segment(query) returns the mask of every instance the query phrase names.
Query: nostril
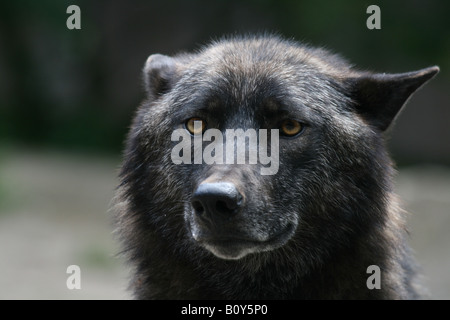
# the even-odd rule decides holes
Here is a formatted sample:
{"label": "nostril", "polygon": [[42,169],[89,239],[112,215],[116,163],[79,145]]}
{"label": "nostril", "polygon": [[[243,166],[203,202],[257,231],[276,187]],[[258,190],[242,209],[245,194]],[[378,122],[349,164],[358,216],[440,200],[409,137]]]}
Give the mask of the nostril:
{"label": "nostril", "polygon": [[200,201],[193,201],[192,204],[192,206],[194,209],[198,214],[202,214],[204,211],[205,210],[203,206]]}
{"label": "nostril", "polygon": [[216,206],[215,207],[217,212],[223,214],[228,214],[233,212],[236,207],[237,206],[229,206],[229,204],[227,202],[219,200],[219,201],[216,202]]}

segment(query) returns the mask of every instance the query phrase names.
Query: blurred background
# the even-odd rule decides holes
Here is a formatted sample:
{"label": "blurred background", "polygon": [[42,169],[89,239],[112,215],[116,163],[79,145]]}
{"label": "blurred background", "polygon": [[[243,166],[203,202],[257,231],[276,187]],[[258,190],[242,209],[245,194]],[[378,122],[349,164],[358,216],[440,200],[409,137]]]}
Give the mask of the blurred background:
{"label": "blurred background", "polygon": [[[389,148],[398,166],[397,190],[407,211],[412,244],[425,275],[425,281],[433,299],[450,299],[450,128],[450,2],[445,0],[409,1],[240,0],[98,1],[10,0],[0,2],[0,299],[129,299],[126,267],[117,255],[119,248],[113,237],[109,208],[116,184],[121,148],[134,111],[142,98],[141,68],[150,53],[175,54],[181,51],[194,50],[210,40],[229,34],[268,31],[326,48],[341,54],[361,69],[383,72],[406,72],[438,64],[442,70],[437,77],[414,95],[390,132]],[[370,30],[366,28],[367,6],[377,4],[381,10],[381,30]],[[74,3],[81,8],[81,30],[68,30],[66,8]],[[81,290],[69,290],[66,285],[68,266],[73,264],[81,267]]]}

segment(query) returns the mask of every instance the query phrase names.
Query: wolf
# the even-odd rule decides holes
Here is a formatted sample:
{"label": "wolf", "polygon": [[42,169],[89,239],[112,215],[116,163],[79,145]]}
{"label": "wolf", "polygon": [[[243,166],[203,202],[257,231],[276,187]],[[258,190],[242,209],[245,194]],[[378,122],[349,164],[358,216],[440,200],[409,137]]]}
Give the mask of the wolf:
{"label": "wolf", "polygon": [[[439,68],[435,66],[416,71],[396,74],[376,73],[358,70],[334,53],[273,35],[233,36],[212,42],[196,52],[170,56],[159,54],[150,55],[143,69],[145,99],[137,110],[126,141],[116,198],[115,229],[133,274],[130,286],[135,299],[421,299],[424,292],[408,242],[404,213],[393,190],[394,166],[386,146],[386,133],[402,107],[416,90],[438,73]],[[195,152],[206,152],[208,138],[200,136],[209,129],[223,134],[217,145],[228,143],[227,130],[268,130],[268,140],[277,138],[277,145],[266,144],[268,154],[279,154],[276,174],[261,175],[264,162],[219,162],[173,161],[174,149],[184,136],[193,138],[187,142],[188,147],[174,153],[194,159]],[[369,286],[369,267],[379,267],[378,287]],[[251,149],[256,147],[245,137],[238,143]],[[182,134],[173,139],[174,131]],[[218,148],[209,153],[215,157]],[[234,155],[239,156],[235,145]]]}

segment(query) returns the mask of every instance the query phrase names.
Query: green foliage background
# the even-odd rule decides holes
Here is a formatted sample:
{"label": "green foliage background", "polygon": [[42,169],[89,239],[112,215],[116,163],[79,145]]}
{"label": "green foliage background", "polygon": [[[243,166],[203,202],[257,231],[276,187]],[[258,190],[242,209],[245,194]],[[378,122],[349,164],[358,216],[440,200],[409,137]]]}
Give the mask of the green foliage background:
{"label": "green foliage background", "polygon": [[[399,135],[393,137],[392,150],[402,162],[429,161],[450,163],[450,100],[448,90],[450,82],[450,2],[445,0],[413,1],[345,1],[243,0],[95,1],[33,1],[1,1],[0,8],[0,142],[4,145],[21,145],[85,151],[116,153],[120,151],[131,117],[142,96],[140,73],[147,56],[152,53],[172,54],[185,50],[193,50],[211,39],[234,33],[273,32],[330,49],[343,55],[360,68],[385,72],[403,72],[438,64],[442,73],[426,87],[416,103],[399,122]],[[68,30],[66,26],[66,9],[71,3],[81,7],[81,30]],[[381,9],[381,30],[366,29],[367,7],[376,3]]]}

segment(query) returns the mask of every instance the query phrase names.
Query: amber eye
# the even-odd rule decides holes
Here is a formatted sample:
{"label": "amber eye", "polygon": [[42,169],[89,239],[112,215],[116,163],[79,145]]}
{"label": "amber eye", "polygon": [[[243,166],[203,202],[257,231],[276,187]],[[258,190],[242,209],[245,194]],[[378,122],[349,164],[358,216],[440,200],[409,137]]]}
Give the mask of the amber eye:
{"label": "amber eye", "polygon": [[294,136],[300,133],[303,129],[303,125],[297,121],[289,119],[285,120],[281,123],[280,129],[283,135],[290,137]]}
{"label": "amber eye", "polygon": [[206,127],[206,123],[203,119],[195,117],[187,120],[185,124],[186,129],[192,134],[194,135],[203,133],[205,131]]}

